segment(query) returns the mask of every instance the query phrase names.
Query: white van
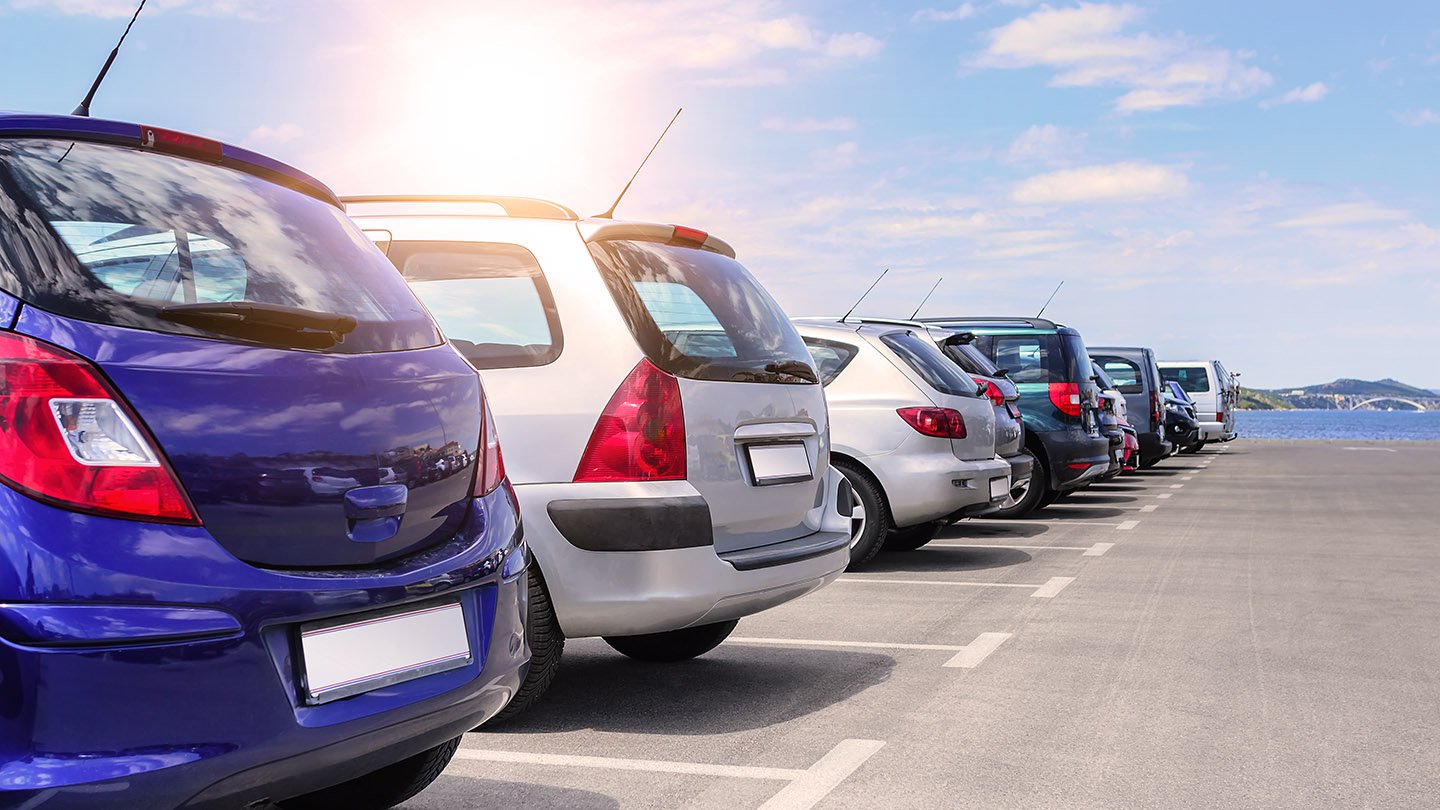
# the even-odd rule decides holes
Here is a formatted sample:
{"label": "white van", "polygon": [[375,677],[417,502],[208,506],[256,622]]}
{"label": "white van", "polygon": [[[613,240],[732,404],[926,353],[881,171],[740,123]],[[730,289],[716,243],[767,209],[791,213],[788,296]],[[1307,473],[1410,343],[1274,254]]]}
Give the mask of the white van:
{"label": "white van", "polygon": [[1218,361],[1197,360],[1193,361],[1164,361],[1158,363],[1163,380],[1177,382],[1195,403],[1198,419],[1200,423],[1200,447],[1209,442],[1228,441],[1235,438],[1233,406],[1236,400],[1234,386]]}

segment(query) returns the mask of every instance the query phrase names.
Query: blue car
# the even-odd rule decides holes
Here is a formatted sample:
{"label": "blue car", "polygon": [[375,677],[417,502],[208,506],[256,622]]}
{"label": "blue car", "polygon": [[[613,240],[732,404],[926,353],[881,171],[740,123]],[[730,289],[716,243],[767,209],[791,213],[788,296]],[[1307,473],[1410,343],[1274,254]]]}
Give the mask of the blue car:
{"label": "blue car", "polygon": [[261,155],[183,133],[82,117],[0,114],[0,807],[247,807],[252,806],[382,808],[403,802],[437,777],[465,733],[501,710],[518,688],[530,652],[524,637],[526,559],[517,510],[478,376],[444,338],[392,265],[346,217],[331,190],[307,175]]}

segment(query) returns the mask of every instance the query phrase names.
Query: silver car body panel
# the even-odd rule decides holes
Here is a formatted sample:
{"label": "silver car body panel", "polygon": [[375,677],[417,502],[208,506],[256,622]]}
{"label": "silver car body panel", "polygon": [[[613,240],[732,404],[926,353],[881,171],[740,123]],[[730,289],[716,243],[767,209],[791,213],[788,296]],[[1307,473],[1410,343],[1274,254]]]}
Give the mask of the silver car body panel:
{"label": "silver car body panel", "polygon": [[[1233,437],[1234,410],[1220,407],[1227,395],[1225,388],[1220,381],[1213,361],[1199,360],[1195,361],[1164,361],[1157,363],[1162,372],[1168,368],[1197,368],[1205,370],[1209,390],[1204,392],[1185,391],[1195,405],[1197,420],[1200,424],[1200,440],[1205,441],[1224,441],[1228,436]],[[1217,413],[1223,414],[1223,418],[1217,417]]]}
{"label": "silver car body panel", "polygon": [[[506,469],[519,497],[528,543],[548,585],[558,621],[567,636],[624,635],[665,631],[746,615],[800,596],[834,579],[848,563],[849,517],[837,511],[841,476],[828,467],[828,426],[822,386],[678,379],[686,426],[687,480],[679,481],[573,483],[577,468],[598,418],[622,382],[645,356],[619,310],[583,238],[616,224],[485,216],[390,214],[354,216],[363,229],[393,242],[444,242],[519,245],[533,254],[547,280],[561,324],[563,350],[547,365],[481,370],[500,436]],[[574,546],[556,527],[547,510],[558,501],[624,498],[663,498],[703,496],[712,521],[714,545],[658,550],[592,551]],[[744,446],[761,438],[803,443],[814,473],[810,480],[761,487],[750,484]],[[825,553],[742,571],[723,558],[726,553],[806,538],[834,542]],[[638,234],[660,227],[641,224],[631,229]]]}
{"label": "silver car body panel", "polygon": [[[995,423],[992,405],[987,398],[944,395],[927,384],[880,340],[880,336],[906,328],[807,322],[796,322],[802,337],[844,344],[855,349],[854,357],[825,389],[831,420],[833,453],[852,459],[871,473],[880,484],[898,528],[944,518],[971,507],[986,507],[992,503],[990,480],[1006,479],[1002,489],[1008,493],[1010,464],[995,454]],[[951,408],[963,414],[967,429],[966,440],[922,436],[898,415],[897,408],[937,406]]]}

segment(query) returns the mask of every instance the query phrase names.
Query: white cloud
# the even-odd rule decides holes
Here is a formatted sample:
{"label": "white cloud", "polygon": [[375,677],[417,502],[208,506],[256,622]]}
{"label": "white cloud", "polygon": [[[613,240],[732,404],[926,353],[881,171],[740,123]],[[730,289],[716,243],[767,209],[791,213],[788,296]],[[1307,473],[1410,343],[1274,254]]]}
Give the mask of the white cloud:
{"label": "white cloud", "polygon": [[1298,228],[1336,227],[1385,222],[1405,221],[1410,218],[1409,212],[1383,207],[1370,202],[1336,204],[1314,209],[1298,216],[1276,223],[1277,227]]}
{"label": "white cloud", "polygon": [[790,119],[779,117],[770,117],[761,123],[763,129],[795,133],[836,132],[853,131],[857,126],[854,119],[847,117],[840,117],[825,119],[819,119],[810,117],[795,119]]}
{"label": "white cloud", "polygon": [[972,2],[964,2],[958,7],[947,10],[928,8],[917,11],[911,18],[911,22],[952,22],[971,18],[978,12]]}
{"label": "white cloud", "polygon": [[1440,124],[1440,112],[1427,108],[1404,112],[1397,114],[1397,119],[1403,124],[1416,127]]}
{"label": "white cloud", "polygon": [[1125,32],[1144,16],[1136,6],[1084,3],[1069,9],[1042,8],[987,33],[988,47],[971,65],[982,68],[1048,67],[1057,71],[1050,83],[1058,87],[1087,87],[1114,86],[1128,89],[1114,102],[1117,109],[1127,112],[1185,106],[1252,96],[1273,81],[1268,73],[1247,63],[1250,54],[1209,47],[1181,33],[1166,35]]}
{"label": "white cloud", "polygon": [[275,125],[261,125],[253,129],[243,138],[243,142],[249,144],[276,144],[290,142],[301,138],[304,134],[304,130],[296,124],[287,122]]}
{"label": "white cloud", "polygon": [[1277,99],[1271,99],[1261,102],[1259,106],[1266,109],[1280,105],[1296,103],[1312,103],[1320,101],[1331,91],[1324,83],[1318,81],[1306,86],[1294,88]]}
{"label": "white cloud", "polygon": [[1013,140],[1006,151],[1006,159],[1013,163],[1057,163],[1082,151],[1085,135],[1067,130],[1052,124],[1030,126]]}
{"label": "white cloud", "polygon": [[1011,197],[1017,203],[1026,204],[1139,201],[1181,196],[1187,193],[1189,186],[1187,176],[1171,168],[1150,164],[1128,162],[1062,170],[1035,176],[1022,181],[1012,190]]}

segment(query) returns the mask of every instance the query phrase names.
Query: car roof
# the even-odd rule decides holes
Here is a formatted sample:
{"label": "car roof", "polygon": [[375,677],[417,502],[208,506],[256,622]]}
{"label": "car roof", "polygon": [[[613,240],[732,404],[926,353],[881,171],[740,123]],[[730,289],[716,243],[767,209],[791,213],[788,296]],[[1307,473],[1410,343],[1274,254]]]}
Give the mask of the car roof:
{"label": "car roof", "polygon": [[798,327],[816,328],[830,331],[878,336],[907,332],[928,331],[927,325],[902,322],[873,322],[854,319],[843,321],[830,317],[805,316],[791,318],[792,322]]}
{"label": "car roof", "polygon": [[144,132],[151,130],[177,135],[193,142],[202,141],[217,148],[221,158],[214,163],[245,172],[296,190],[339,207],[339,198],[328,186],[312,176],[290,165],[244,148],[202,137],[151,126],[113,120],[64,115],[15,112],[0,110],[0,139],[31,137],[61,139],[137,147],[144,146]]}
{"label": "car roof", "polygon": [[1091,353],[1105,352],[1113,354],[1122,354],[1131,353],[1143,355],[1148,354],[1153,355],[1153,350],[1148,347],[1132,346],[1087,346],[1087,351]]}
{"label": "car roof", "polygon": [[1057,322],[1041,318],[998,316],[928,316],[917,319],[923,323],[949,326],[962,323],[964,330],[990,334],[1009,332],[1040,331],[1050,331],[1070,335],[1079,335],[1078,331],[1073,328]]}

